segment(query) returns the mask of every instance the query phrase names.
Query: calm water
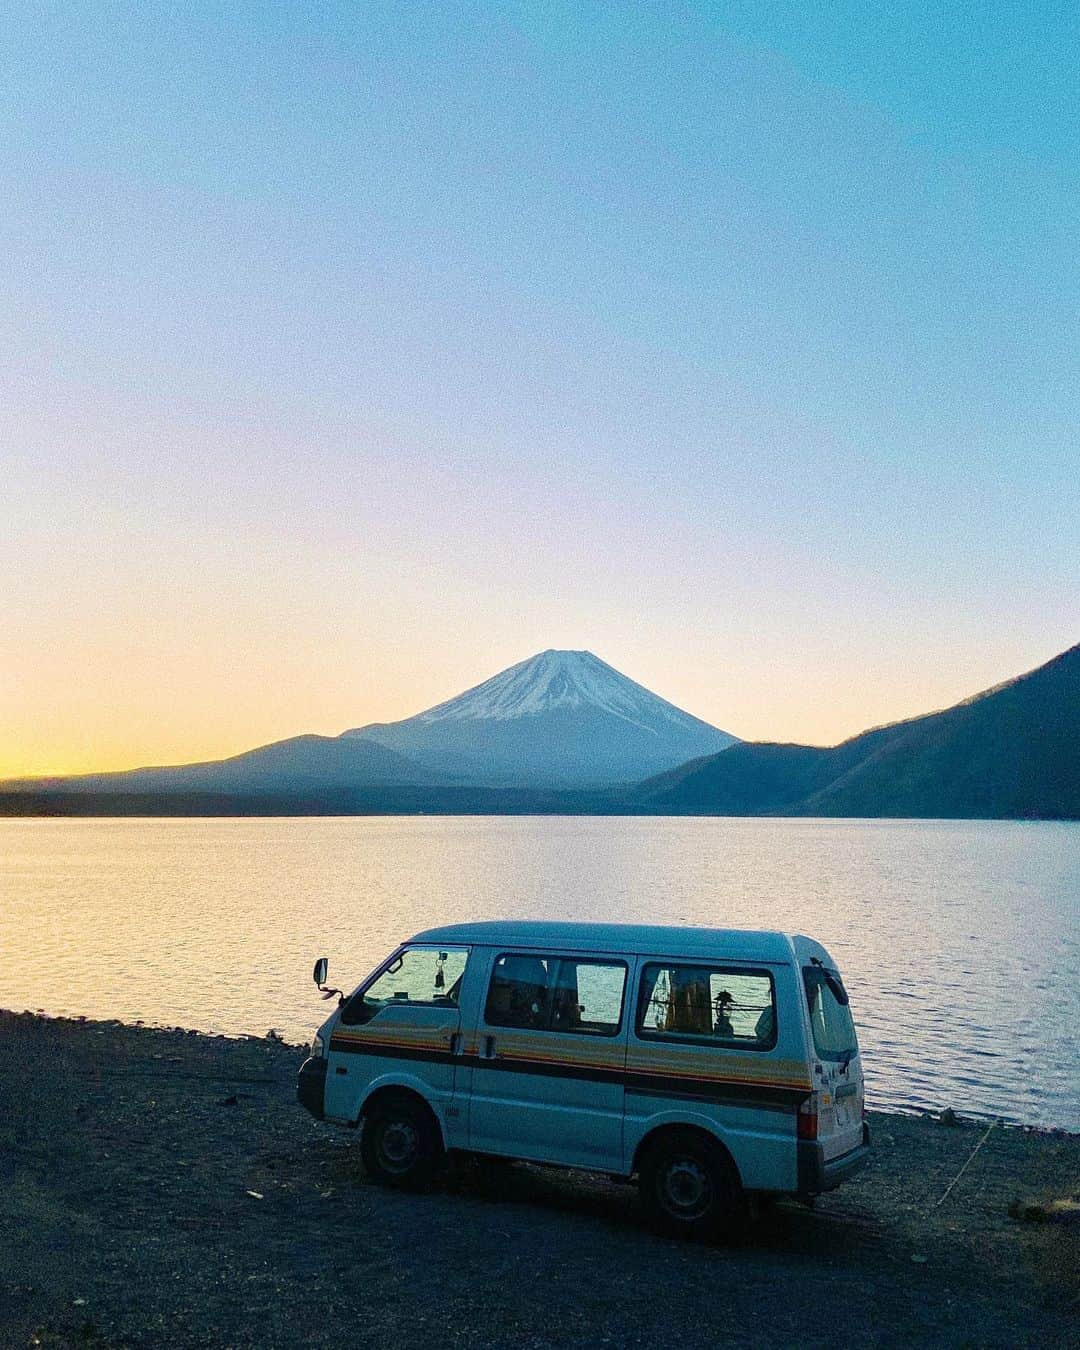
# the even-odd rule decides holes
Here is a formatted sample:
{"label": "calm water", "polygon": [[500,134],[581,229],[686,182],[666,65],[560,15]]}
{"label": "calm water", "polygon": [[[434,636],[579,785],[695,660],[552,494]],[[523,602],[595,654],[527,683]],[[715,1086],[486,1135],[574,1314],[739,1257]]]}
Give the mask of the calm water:
{"label": "calm water", "polygon": [[906,1108],[942,1107],[1080,1130],[1080,933],[1080,824],[652,819],[419,817],[252,820],[0,820],[0,1006],[186,1026],[234,1034],[281,1028],[289,1039],[304,1041],[326,1011],[309,980],[314,956],[330,954],[332,977],[350,988],[400,939],[425,926],[475,917],[518,916],[767,927],[807,933],[823,941],[839,962],[851,993],[873,1103]]}

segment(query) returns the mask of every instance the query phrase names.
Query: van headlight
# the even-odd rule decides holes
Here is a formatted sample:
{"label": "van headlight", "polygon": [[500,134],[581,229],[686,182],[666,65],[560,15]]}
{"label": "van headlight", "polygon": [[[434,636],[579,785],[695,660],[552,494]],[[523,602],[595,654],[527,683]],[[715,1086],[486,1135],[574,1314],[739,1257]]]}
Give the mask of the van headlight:
{"label": "van headlight", "polygon": [[322,1037],[317,1033],[313,1037],[310,1045],[309,1056],[317,1059],[324,1057],[324,1043]]}

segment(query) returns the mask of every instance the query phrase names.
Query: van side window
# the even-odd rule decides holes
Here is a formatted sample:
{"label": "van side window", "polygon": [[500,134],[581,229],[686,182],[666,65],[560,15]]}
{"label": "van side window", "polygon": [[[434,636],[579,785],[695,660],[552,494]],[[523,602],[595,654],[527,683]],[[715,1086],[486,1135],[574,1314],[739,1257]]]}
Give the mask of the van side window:
{"label": "van side window", "polygon": [[522,953],[507,953],[496,958],[485,1006],[485,1020],[488,1025],[527,1028],[588,1035],[615,1035],[619,1029],[627,969],[624,963],[569,959]]}
{"label": "van side window", "polygon": [[560,961],[553,996],[551,1030],[584,1034],[612,1035],[617,1032],[621,1021],[622,1005],[627,972],[625,965],[564,959]]}
{"label": "van side window", "polygon": [[528,954],[511,953],[499,956],[495,962],[485,1007],[485,1021],[490,1025],[513,1027],[542,1028],[547,1025],[551,994],[550,984],[557,961]]}
{"label": "van side window", "polygon": [[642,972],[637,1027],[638,1034],[647,1037],[699,1040],[741,1049],[771,1049],[776,1043],[776,1016],[774,984],[769,972],[671,963],[649,963]]}
{"label": "van side window", "polygon": [[364,989],[353,996],[343,1008],[341,1019],[346,1026],[364,1023],[388,1006],[414,1005],[457,1007],[461,985],[469,953],[467,949],[440,949],[416,947],[400,952]]}

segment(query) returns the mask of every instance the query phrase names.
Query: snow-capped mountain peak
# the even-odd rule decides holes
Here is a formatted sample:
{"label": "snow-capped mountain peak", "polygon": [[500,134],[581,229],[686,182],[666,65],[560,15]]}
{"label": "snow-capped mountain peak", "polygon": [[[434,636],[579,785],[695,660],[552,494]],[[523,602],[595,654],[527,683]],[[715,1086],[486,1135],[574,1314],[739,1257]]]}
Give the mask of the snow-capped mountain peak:
{"label": "snow-capped mountain peak", "polygon": [[509,668],[477,686],[419,715],[418,720],[427,723],[449,720],[508,719],[533,716],[558,708],[598,708],[640,725],[648,725],[661,710],[677,719],[687,716],[589,652],[549,649]]}
{"label": "snow-capped mountain peak", "polygon": [[368,725],[343,734],[368,738],[417,762],[470,783],[522,785],[583,785],[630,781],[643,778],[657,765],[671,767],[692,758],[725,749],[735,738],[671,704],[608,665],[591,652],[549,649],[513,666],[457,696],[400,722]]}

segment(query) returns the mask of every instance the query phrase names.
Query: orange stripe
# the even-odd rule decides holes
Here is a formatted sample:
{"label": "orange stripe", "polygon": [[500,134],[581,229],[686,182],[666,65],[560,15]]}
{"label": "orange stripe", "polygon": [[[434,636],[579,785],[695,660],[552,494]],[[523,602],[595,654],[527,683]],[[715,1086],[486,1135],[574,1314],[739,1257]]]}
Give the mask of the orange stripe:
{"label": "orange stripe", "polygon": [[[580,1058],[572,1059],[552,1054],[536,1053],[525,1055],[504,1052],[500,1057],[505,1062],[572,1068],[585,1068],[618,1072],[632,1072],[654,1077],[684,1077],[703,1084],[724,1083],[746,1086],[767,1086],[809,1091],[812,1087],[807,1080],[744,1075],[702,1073],[679,1065],[676,1071],[673,1066],[636,1062],[629,1064],[621,1060]],[[333,1036],[338,1039],[365,1044],[392,1054],[394,1050],[446,1051],[445,1043],[400,1038],[396,1039],[374,1038],[362,1034],[334,1031]],[[476,1043],[470,1043],[471,1054],[476,1055]]]}

